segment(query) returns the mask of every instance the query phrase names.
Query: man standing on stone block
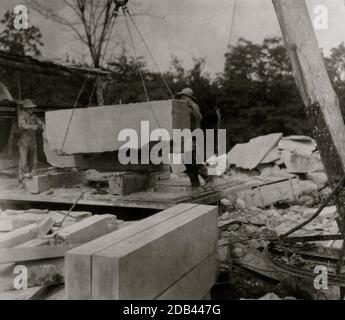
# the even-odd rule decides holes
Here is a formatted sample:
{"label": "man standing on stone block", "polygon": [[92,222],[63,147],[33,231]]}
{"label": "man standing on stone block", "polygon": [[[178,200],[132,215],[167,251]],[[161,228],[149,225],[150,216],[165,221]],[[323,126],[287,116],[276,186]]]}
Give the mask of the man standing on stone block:
{"label": "man standing on stone block", "polygon": [[[203,178],[207,185],[208,185],[213,181],[213,177],[209,176],[206,168],[204,164],[198,164],[196,155],[197,149],[197,145],[193,140],[192,147],[192,164],[185,164],[186,170],[187,175],[188,175],[191,182],[192,187],[199,187],[201,186],[199,178],[199,174]],[[191,123],[191,130],[199,129],[201,128],[202,114],[200,113],[200,109],[198,105],[194,101],[197,99],[194,96],[193,90],[190,88],[186,88],[177,94],[178,97],[187,102],[187,104],[190,109]]]}

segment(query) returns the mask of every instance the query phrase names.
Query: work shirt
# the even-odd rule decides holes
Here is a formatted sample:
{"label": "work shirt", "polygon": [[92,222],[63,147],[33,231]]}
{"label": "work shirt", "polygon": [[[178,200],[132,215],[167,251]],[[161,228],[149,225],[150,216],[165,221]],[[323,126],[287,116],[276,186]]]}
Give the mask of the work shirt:
{"label": "work shirt", "polygon": [[191,109],[191,129],[192,131],[196,129],[201,128],[201,122],[203,118],[200,112],[200,108],[199,107],[192,99],[188,98],[186,100],[189,108]]}
{"label": "work shirt", "polygon": [[[190,109],[190,122],[191,120],[190,127],[192,132],[197,129],[201,129],[201,122],[203,118],[198,105],[191,99],[187,97],[185,100],[187,104]],[[196,154],[200,151],[202,151],[202,148],[197,148],[197,142],[199,142],[194,140],[195,139],[189,140],[188,139],[184,141],[183,150],[183,159],[184,164],[187,164],[187,158],[189,162],[192,158],[192,162],[195,163],[197,156]]]}
{"label": "work shirt", "polygon": [[40,128],[44,129],[44,123],[35,115],[31,115],[27,112],[25,111],[21,111],[19,117],[18,123],[19,127],[19,143],[25,143],[26,141],[30,142],[35,139],[36,139],[36,133],[39,128]]}

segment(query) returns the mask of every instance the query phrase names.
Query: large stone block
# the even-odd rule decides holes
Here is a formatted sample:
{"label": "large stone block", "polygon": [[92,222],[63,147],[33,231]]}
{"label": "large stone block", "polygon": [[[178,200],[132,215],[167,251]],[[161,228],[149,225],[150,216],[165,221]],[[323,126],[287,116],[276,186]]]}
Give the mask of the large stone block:
{"label": "large stone block", "polygon": [[92,298],[98,300],[150,300],[155,299],[162,295],[165,291],[216,251],[216,246],[218,234],[217,221],[217,208],[209,206],[199,206],[159,225],[155,226],[102,251],[93,256],[92,267]]}
{"label": "large stone block", "polygon": [[191,204],[181,204],[161,212],[155,215],[140,221],[90,242],[68,252],[66,256],[66,294],[68,299],[75,300],[87,300],[92,299],[92,263],[94,255],[124,240],[153,227],[173,218],[190,210],[199,205]]}
{"label": "large stone block", "polygon": [[[90,108],[76,109],[74,111],[71,123],[70,121],[73,110],[63,110],[48,112],[46,114],[47,135],[49,146],[51,150],[61,150],[67,130],[68,134],[63,149],[64,153],[68,154],[91,153],[101,153],[119,150],[124,143],[117,140],[122,129],[133,129],[138,135],[140,144],[141,138],[148,139],[148,136],[153,130],[162,128],[167,130],[172,135],[172,129],[184,129],[190,127],[190,120],[189,109],[184,101],[170,100],[168,101],[157,101],[124,105],[95,107]],[[149,122],[150,131],[148,135],[141,136],[141,121]],[[69,122],[70,126],[68,131]]]}

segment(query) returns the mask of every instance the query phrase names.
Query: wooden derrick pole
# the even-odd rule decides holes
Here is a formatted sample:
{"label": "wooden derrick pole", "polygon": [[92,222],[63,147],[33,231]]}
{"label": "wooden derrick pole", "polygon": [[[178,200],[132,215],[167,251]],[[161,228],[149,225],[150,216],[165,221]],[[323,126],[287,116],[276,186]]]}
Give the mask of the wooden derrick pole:
{"label": "wooden derrick pole", "polygon": [[[285,44],[293,69],[296,82],[304,103],[307,116],[315,139],[317,143],[330,185],[333,189],[345,175],[345,129],[344,122],[339,104],[339,100],[333,88],[326,69],[313,26],[305,1],[306,0],[272,0],[279,22]],[[342,186],[336,196],[336,203],[339,216],[337,220],[341,232],[345,239],[345,190]],[[337,272],[340,273],[345,250],[345,245],[341,251]]]}

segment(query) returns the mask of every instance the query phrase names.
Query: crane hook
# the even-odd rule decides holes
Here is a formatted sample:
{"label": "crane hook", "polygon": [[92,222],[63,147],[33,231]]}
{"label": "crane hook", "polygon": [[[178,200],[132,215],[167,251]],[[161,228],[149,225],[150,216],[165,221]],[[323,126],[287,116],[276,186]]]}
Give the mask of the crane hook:
{"label": "crane hook", "polygon": [[119,14],[120,9],[121,7],[124,11],[128,11],[127,4],[129,0],[114,0],[115,8],[113,14],[115,17],[116,18]]}

